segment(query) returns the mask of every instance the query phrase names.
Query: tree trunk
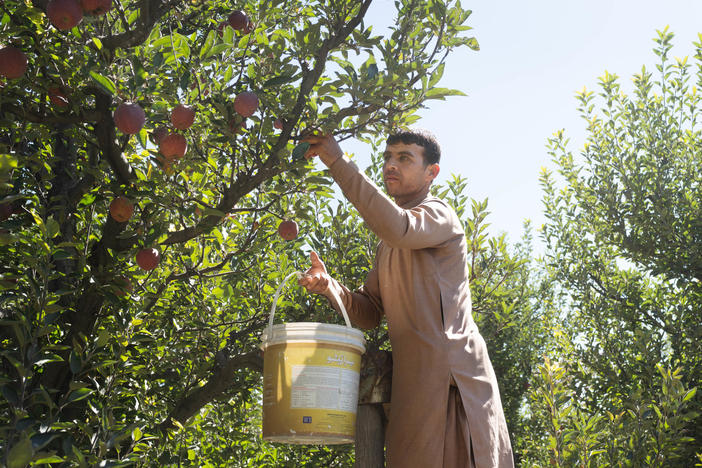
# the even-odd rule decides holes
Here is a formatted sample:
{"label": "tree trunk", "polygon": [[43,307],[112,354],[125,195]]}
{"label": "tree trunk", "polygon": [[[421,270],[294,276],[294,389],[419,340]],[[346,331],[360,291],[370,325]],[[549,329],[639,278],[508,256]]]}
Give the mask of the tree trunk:
{"label": "tree trunk", "polygon": [[355,450],[355,468],[383,468],[385,464],[384,450],[386,419],[384,405],[390,402],[392,371],[392,352],[384,351],[369,346],[362,358],[359,392],[359,403],[357,411]]}
{"label": "tree trunk", "polygon": [[360,404],[357,409],[356,432],[355,468],[383,468],[385,465],[384,454],[384,441],[385,435],[384,412],[382,404],[378,403],[372,403],[368,404]]}

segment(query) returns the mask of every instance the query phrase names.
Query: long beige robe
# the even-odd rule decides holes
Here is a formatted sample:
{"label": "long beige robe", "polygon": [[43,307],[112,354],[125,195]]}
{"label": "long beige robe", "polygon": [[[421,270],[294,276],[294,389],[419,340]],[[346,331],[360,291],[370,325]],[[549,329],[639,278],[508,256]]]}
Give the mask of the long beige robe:
{"label": "long beige robe", "polygon": [[330,172],[347,198],[357,209],[368,225],[380,238],[374,265],[360,291],[352,292],[335,281],[331,284],[339,293],[354,325],[364,328],[372,328],[378,325],[382,316],[386,317],[393,354],[393,373],[390,418],[386,436],[387,466],[394,468],[469,467],[513,467],[513,457],[496,379],[484,341],[472,319],[467,251],[464,232],[456,213],[443,200],[430,196],[399,206],[392,201],[347,158],[343,156],[331,165]]}

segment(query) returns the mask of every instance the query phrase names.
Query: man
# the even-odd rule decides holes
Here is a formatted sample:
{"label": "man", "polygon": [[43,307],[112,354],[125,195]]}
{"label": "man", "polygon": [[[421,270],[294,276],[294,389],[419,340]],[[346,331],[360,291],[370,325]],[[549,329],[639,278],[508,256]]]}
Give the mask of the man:
{"label": "man", "polygon": [[353,293],[329,276],[324,265],[315,252],[310,253],[311,267],[298,282],[309,291],[331,297],[333,288],[342,299],[351,320],[357,326],[367,329],[377,327],[382,316],[386,317],[393,354],[393,373],[390,416],[386,439],[387,465],[394,468],[469,467],[513,467],[512,452],[496,380],[484,342],[472,318],[466,238],[458,216],[445,202],[429,194],[430,187],[439,172],[440,149],[432,135],[418,131],[406,131],[388,136],[384,155],[383,176],[386,189],[394,203],[346,157],[332,136],[314,135],[304,139],[311,145],[305,157],[319,156],[345,195],[380,239],[374,264],[362,288]]}

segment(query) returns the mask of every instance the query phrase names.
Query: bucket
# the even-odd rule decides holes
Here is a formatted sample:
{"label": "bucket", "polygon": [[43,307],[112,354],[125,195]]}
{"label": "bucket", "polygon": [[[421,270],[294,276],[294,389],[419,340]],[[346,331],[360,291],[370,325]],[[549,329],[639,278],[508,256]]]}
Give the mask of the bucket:
{"label": "bucket", "polygon": [[356,413],[358,397],[361,356],[365,350],[364,333],[352,327],[344,306],[339,297],[334,294],[334,298],[344,317],[347,326],[312,322],[298,322],[273,325],[275,310],[279,294],[288,279],[294,276],[301,277],[301,272],[294,272],[286,277],[276,291],[271,309],[268,327],[263,333],[261,347],[264,352],[263,393],[263,440],[291,444],[308,444],[325,445],[354,443]]}

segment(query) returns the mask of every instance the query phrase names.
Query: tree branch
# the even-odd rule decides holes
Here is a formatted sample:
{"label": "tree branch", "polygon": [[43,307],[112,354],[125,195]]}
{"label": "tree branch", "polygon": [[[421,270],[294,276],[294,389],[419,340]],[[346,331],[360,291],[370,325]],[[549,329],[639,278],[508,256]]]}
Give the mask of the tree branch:
{"label": "tree branch", "polygon": [[[248,193],[257,187],[263,182],[281,173],[282,169],[277,166],[280,152],[284,149],[290,139],[293,125],[286,123],[282,133],[271,150],[268,158],[254,175],[246,174],[239,174],[235,181],[231,183],[227,191],[217,207],[218,211],[229,212],[242,196]],[[290,114],[296,116],[302,115],[309,94],[323,73],[329,53],[343,41],[361,22],[373,0],[364,0],[356,16],[351,20],[335,34],[325,39],[315,57],[315,65],[312,70],[304,74],[296,102]],[[212,229],[219,222],[219,217],[211,215],[195,226],[171,233],[162,244],[168,245],[184,242]]]}
{"label": "tree branch", "polygon": [[148,37],[155,23],[173,8],[178,5],[182,1],[163,2],[160,0],[141,0],[138,8],[140,11],[140,20],[137,27],[117,35],[101,38],[102,43],[105,48],[112,50],[119,48],[125,49],[137,46],[144,42]]}
{"label": "tree branch", "polygon": [[175,407],[164,421],[158,427],[163,433],[174,427],[173,419],[183,424],[199,410],[231,386],[236,372],[244,368],[260,372],[264,371],[262,353],[258,350],[226,358],[224,351],[220,350],[217,353],[210,377],[205,385],[196,389],[177,403]]}

